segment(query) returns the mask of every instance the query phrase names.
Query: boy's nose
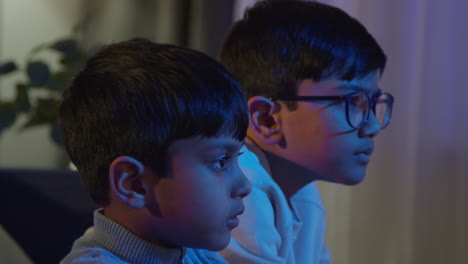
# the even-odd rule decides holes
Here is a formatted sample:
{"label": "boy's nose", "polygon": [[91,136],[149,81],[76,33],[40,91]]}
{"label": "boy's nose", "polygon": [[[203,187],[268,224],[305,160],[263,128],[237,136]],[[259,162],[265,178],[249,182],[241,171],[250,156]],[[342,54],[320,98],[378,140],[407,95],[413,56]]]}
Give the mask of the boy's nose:
{"label": "boy's nose", "polygon": [[232,194],[233,197],[238,197],[243,198],[250,194],[251,190],[252,190],[252,186],[250,182],[240,169],[239,167],[238,181],[235,185],[235,186],[234,190]]}
{"label": "boy's nose", "polygon": [[374,112],[372,110],[369,116],[368,120],[359,130],[359,136],[362,137],[370,137],[372,138],[378,135],[382,129],[380,124],[376,117]]}

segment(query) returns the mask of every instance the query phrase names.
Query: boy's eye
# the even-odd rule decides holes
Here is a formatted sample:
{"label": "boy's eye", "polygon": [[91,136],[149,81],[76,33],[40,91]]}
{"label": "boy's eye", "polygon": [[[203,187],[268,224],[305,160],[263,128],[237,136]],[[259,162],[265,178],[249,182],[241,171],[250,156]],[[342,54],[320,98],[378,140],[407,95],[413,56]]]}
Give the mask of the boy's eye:
{"label": "boy's eye", "polygon": [[350,98],[350,103],[351,105],[356,107],[361,108],[365,105],[366,99],[364,96],[365,95],[357,95]]}
{"label": "boy's eye", "polygon": [[[214,163],[214,168],[220,170],[224,170],[226,167],[227,163],[231,158],[232,156],[225,154],[227,155],[220,156]],[[243,152],[241,152],[237,154],[239,156],[243,154]]]}
{"label": "boy's eye", "polygon": [[215,161],[214,166],[215,169],[225,169],[227,161],[230,157],[226,155],[224,155],[220,157]]}

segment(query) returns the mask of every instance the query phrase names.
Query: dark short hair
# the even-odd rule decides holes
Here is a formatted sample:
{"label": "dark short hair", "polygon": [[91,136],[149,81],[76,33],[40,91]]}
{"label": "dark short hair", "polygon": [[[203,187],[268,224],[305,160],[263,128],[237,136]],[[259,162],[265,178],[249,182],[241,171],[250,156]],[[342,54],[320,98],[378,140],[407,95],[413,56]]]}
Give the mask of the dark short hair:
{"label": "dark short hair", "polygon": [[222,65],[203,53],[186,48],[165,44],[157,44],[148,40],[136,38],[104,47],[93,56],[76,76],[68,89],[64,92],[58,118],[67,151],[73,163],[77,166],[86,187],[95,201],[106,206],[108,202],[109,189],[108,170],[111,163],[116,157],[123,155],[131,156],[160,173],[164,174],[167,161],[167,150],[170,144],[177,140],[198,136],[202,138],[226,135],[242,141],[245,137],[248,124],[247,104],[239,85],[225,69]]}
{"label": "dark short hair", "polygon": [[243,18],[235,23],[225,39],[220,55],[220,60],[239,82],[247,98],[257,95],[270,96],[287,96],[296,94],[298,82],[309,78],[318,81],[332,77],[343,80],[351,80],[355,78],[364,76],[373,71],[378,70],[383,71],[386,61],[386,56],[376,41],[361,23],[340,9],[313,1],[269,0],[256,3],[252,8],[246,10]]}

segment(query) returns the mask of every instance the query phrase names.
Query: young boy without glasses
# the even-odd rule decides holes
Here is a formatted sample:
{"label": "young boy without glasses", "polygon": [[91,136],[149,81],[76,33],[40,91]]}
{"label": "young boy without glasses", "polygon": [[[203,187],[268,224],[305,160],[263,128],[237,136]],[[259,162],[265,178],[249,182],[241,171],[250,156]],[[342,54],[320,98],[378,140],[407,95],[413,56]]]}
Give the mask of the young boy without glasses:
{"label": "young boy without glasses", "polygon": [[94,213],[94,230],[85,234],[75,242],[71,251],[61,263],[226,263],[214,251],[223,249],[229,242],[232,229],[238,225],[238,217],[244,210],[242,199],[251,191],[251,185],[240,170],[237,160],[245,135],[248,124],[248,117],[245,99],[237,83],[221,65],[208,56],[196,51],[172,45],[156,44],[144,39],[134,39],[106,46],[90,59],[65,92],[59,113],[59,123],[62,129],[66,148],[92,198],[104,207]]}
{"label": "young boy without glasses", "polygon": [[250,122],[247,134],[245,153],[239,159],[240,167],[252,183],[252,194],[244,200],[246,206],[239,228],[233,231],[231,244],[220,254],[230,263],[295,263],[300,264],[331,263],[330,256],[324,242],[325,228],[325,212],[315,181],[320,180],[349,185],[359,184],[364,178],[374,147],[373,140],[390,121],[393,97],[379,89],[378,83],[386,62],[385,54],[363,25],[340,9],[313,1],[276,1],[261,1],[245,12],[244,17],[235,23],[226,38],[219,59],[239,82],[248,99]]}

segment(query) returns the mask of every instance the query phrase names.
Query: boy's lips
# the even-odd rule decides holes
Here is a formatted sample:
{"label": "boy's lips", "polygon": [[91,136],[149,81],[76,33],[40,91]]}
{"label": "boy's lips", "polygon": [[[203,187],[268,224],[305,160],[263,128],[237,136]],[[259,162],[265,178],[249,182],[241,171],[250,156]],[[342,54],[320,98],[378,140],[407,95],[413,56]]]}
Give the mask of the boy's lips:
{"label": "boy's lips", "polygon": [[362,150],[355,153],[355,155],[357,155],[364,154],[369,156],[372,155],[373,151],[373,148],[369,148]]}
{"label": "boy's lips", "polygon": [[234,215],[227,219],[227,224],[228,228],[233,229],[239,225],[239,221],[238,216],[242,214],[243,214],[244,210],[244,206],[242,204],[242,206],[239,210],[238,209]]}
{"label": "boy's lips", "polygon": [[371,146],[364,147],[360,150],[354,153],[358,158],[361,163],[366,164],[370,162],[370,157],[372,154],[374,150],[373,145],[369,145]]}
{"label": "boy's lips", "polygon": [[355,155],[359,155],[364,154],[369,156],[372,155],[372,154],[374,150],[374,146],[371,140],[368,144],[362,146],[359,150],[355,152]]}
{"label": "boy's lips", "polygon": [[236,228],[239,224],[239,219],[235,216],[236,217],[232,217],[227,220],[227,227],[232,230],[232,229]]}

